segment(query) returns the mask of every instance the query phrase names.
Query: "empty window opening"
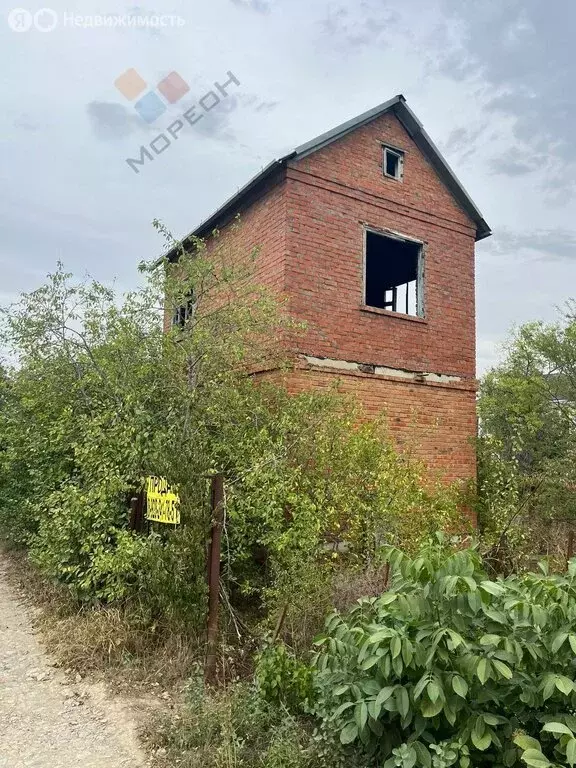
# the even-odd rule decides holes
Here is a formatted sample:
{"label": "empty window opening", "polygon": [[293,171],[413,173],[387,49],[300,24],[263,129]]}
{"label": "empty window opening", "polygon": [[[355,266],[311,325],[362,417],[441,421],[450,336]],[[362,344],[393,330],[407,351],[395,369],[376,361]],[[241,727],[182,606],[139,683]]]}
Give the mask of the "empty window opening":
{"label": "empty window opening", "polygon": [[423,316],[422,253],[422,247],[419,243],[377,233],[366,230],[365,283],[365,304],[368,306],[415,316]]}
{"label": "empty window opening", "polygon": [[383,169],[384,175],[395,179],[400,180],[403,178],[403,153],[400,151],[394,150],[388,147],[383,147]]}
{"label": "empty window opening", "polygon": [[186,302],[176,308],[172,320],[172,326],[175,327],[184,328],[193,315],[195,308],[195,301],[193,296],[189,296],[186,300]]}

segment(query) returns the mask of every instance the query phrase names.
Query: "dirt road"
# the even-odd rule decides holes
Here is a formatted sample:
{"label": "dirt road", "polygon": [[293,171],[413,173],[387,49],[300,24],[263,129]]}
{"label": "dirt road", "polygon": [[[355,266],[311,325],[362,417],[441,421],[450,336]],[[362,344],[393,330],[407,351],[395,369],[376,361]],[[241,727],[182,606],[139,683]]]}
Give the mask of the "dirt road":
{"label": "dirt road", "polygon": [[6,566],[0,551],[0,768],[110,768],[142,768],[148,764],[137,740],[135,724],[130,713],[122,703],[107,696],[102,685],[87,685],[84,681],[72,682],[60,671],[51,666],[51,660],[40,646],[32,625],[30,612],[19,600],[6,579]]}

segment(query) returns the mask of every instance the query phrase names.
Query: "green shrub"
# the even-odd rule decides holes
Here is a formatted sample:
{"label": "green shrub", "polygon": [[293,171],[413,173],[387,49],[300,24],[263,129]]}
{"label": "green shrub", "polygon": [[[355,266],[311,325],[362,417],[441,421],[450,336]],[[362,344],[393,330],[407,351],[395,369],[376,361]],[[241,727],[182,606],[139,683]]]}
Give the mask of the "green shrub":
{"label": "green shrub", "polygon": [[304,711],[307,707],[312,694],[312,671],[310,667],[295,657],[286,647],[283,643],[269,645],[258,655],[256,665],[256,681],[259,695],[270,704],[284,706],[289,711],[296,713]]}
{"label": "green shrub", "polygon": [[[143,287],[121,297],[97,282],[78,282],[59,268],[45,284],[0,315],[0,334],[14,364],[0,375],[0,534],[29,547],[33,559],[47,576],[67,585],[79,601],[115,604],[135,601],[149,611],[152,624],[159,617],[188,624],[194,632],[204,627],[206,544],[211,525],[208,476],[216,471],[225,474],[226,512],[222,556],[222,583],[231,606],[259,621],[289,605],[285,633],[294,649],[308,648],[332,602],[331,586],[336,568],[364,569],[384,541],[412,548],[430,531],[459,525],[458,503],[451,488],[426,486],[423,466],[396,452],[382,423],[364,423],[354,403],[335,392],[306,392],[296,396],[250,375],[249,371],[280,367],[282,355],[269,347],[290,324],[273,296],[254,284],[240,253],[211,252],[198,240],[193,257],[183,254],[176,268],[148,269]],[[153,536],[138,536],[129,530],[128,501],[149,474],[164,477],[180,491],[181,527],[153,526]],[[165,332],[159,307],[178,308],[193,293],[198,305],[184,325]]]}
{"label": "green shrub", "polygon": [[412,559],[393,547],[385,551],[393,573],[391,589],[380,597],[364,600],[345,617],[335,613],[329,618],[315,658],[318,716],[339,734],[341,743],[370,757],[372,766],[440,768],[444,766],[528,766],[572,765],[576,760],[576,719],[573,715],[576,704],[576,560],[571,561],[568,576],[550,575],[543,564],[541,573],[489,581],[475,548],[451,550],[440,534]]}

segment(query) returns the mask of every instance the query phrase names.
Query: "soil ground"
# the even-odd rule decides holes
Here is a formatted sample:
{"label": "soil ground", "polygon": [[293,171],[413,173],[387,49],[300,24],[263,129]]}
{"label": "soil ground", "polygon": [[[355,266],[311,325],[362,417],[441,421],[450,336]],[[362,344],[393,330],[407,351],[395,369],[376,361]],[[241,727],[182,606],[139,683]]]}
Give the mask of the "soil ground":
{"label": "soil ground", "polygon": [[8,578],[9,564],[0,551],[0,768],[130,768],[143,768],[149,764],[138,740],[136,718],[127,703],[116,697],[109,696],[103,684],[87,682],[73,672],[70,676],[56,668],[51,658],[42,648],[33,625],[33,609],[25,605]]}

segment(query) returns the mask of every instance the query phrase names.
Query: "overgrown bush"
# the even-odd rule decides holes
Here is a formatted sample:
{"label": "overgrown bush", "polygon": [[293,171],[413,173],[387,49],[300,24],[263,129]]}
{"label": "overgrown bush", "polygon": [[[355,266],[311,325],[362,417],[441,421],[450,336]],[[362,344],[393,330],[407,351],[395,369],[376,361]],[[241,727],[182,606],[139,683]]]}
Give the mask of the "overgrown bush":
{"label": "overgrown bush", "polygon": [[[289,396],[281,387],[253,378],[252,373],[288,365],[278,341],[290,324],[278,302],[251,279],[258,253],[238,255],[218,246],[210,250],[198,240],[192,255],[181,252],[179,263],[143,268],[143,287],[122,297],[98,282],[78,282],[59,268],[41,288],[23,297],[4,314],[3,339],[12,355],[0,382],[0,528],[5,536],[25,544],[45,575],[68,586],[78,601],[119,605],[137,600],[139,617],[148,615],[151,626],[170,620],[201,629],[205,612],[206,543],[211,523],[208,476],[217,470],[225,475],[226,510],[223,540],[222,590],[228,617],[239,635],[238,610],[257,622],[289,605],[286,629],[294,646],[307,647],[331,603],[331,582],[338,569],[362,570],[371,566],[378,548],[385,542],[412,548],[433,529],[462,525],[455,490],[425,482],[423,466],[395,452],[382,423],[363,424],[357,405],[333,391]],[[156,524],[148,537],[128,530],[128,501],[148,475],[162,476],[179,489],[182,524],[177,530]],[[164,309],[180,319],[172,328],[164,329]]]}
{"label": "overgrown bush", "polygon": [[480,419],[478,509],[479,527],[493,566],[505,572],[534,567],[542,556],[553,556],[558,563],[565,559],[567,531],[576,524],[576,436],[573,404],[576,396],[576,306],[570,301],[556,324],[531,322],[515,330],[507,343],[502,361],[484,376],[481,383],[478,410]]}
{"label": "overgrown bush", "polygon": [[543,564],[540,572],[490,581],[475,548],[451,550],[440,535],[412,558],[392,547],[385,552],[393,571],[391,588],[380,597],[364,600],[347,615],[333,614],[327,622],[325,635],[319,639],[315,664],[318,695],[315,712],[353,753],[367,754],[373,766],[439,768],[446,766],[527,766],[573,765],[576,760],[576,682],[576,560],[571,561],[567,576],[550,575]]}

